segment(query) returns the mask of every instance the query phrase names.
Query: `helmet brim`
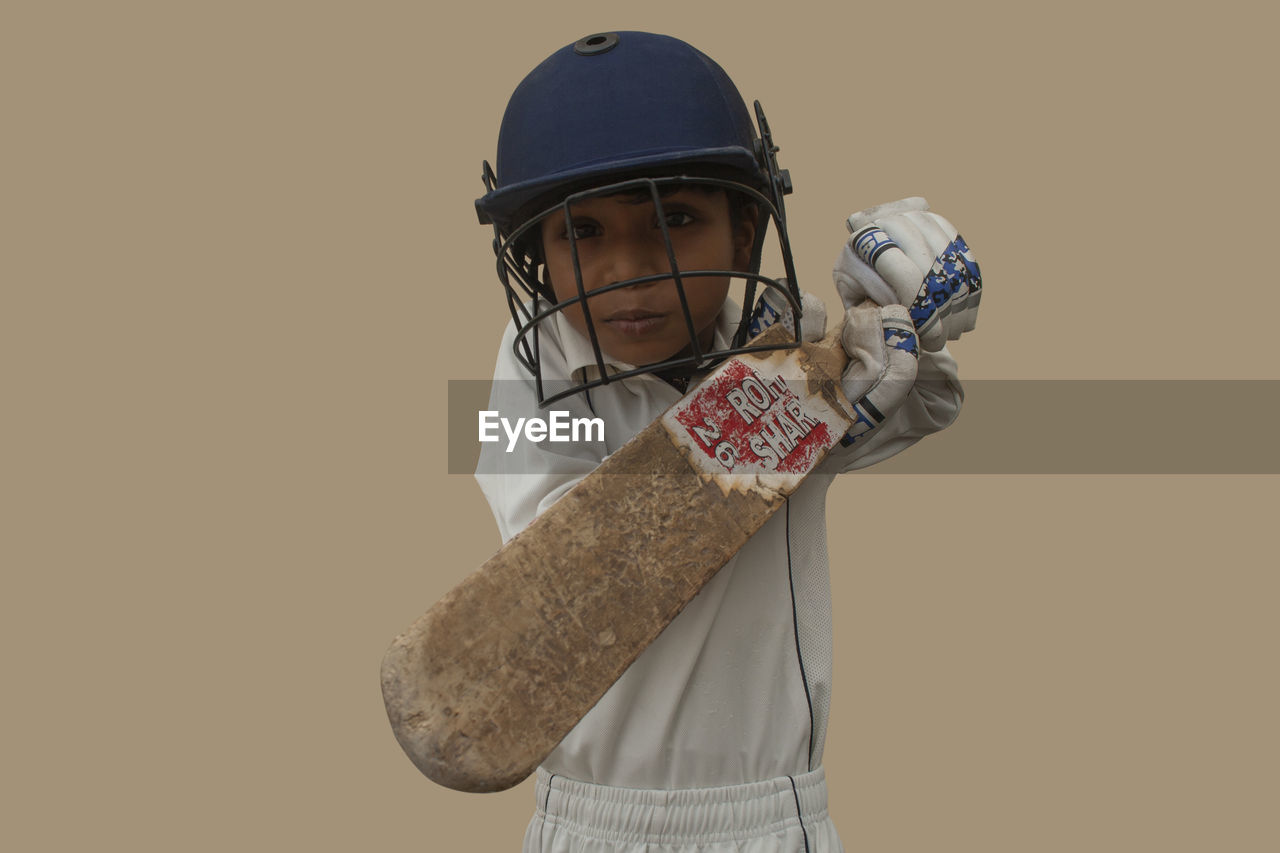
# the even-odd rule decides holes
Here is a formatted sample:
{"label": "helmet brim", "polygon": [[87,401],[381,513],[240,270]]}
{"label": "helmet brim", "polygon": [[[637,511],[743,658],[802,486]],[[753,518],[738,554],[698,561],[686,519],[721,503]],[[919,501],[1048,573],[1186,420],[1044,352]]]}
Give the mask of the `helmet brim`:
{"label": "helmet brim", "polygon": [[681,175],[696,176],[734,176],[751,186],[757,187],[767,182],[753,153],[739,146],[709,149],[672,149],[639,153],[631,157],[584,163],[572,168],[494,189],[474,202],[481,224],[496,224],[505,229],[519,224],[532,213],[553,205],[574,192],[595,185],[638,177],[651,177]]}

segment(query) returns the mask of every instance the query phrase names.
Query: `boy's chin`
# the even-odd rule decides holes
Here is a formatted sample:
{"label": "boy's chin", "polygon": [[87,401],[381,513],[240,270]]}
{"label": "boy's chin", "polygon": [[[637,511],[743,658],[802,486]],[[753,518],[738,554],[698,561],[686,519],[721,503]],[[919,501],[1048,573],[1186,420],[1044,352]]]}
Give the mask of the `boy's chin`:
{"label": "boy's chin", "polygon": [[647,346],[636,344],[625,346],[607,346],[602,342],[605,352],[613,359],[638,367],[649,367],[687,356],[692,351],[686,338],[680,341],[661,346],[652,344]]}
{"label": "boy's chin", "polygon": [[605,351],[610,357],[619,361],[639,367],[645,367],[659,364],[676,357],[681,353],[688,351],[687,341],[684,346],[669,347],[621,346],[606,346]]}

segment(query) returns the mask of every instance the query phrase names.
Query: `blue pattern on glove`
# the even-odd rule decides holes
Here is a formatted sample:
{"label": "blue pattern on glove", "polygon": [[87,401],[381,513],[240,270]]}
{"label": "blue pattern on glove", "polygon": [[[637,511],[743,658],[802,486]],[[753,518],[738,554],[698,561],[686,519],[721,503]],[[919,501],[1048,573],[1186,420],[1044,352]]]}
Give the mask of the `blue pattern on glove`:
{"label": "blue pattern on glove", "polygon": [[754,310],[748,325],[749,337],[753,338],[777,323],[783,316],[766,301],[762,294],[758,299]]}
{"label": "blue pattern on glove", "polygon": [[884,332],[886,345],[891,348],[901,350],[909,353],[919,359],[919,347],[917,335],[905,329],[895,328],[886,328]]}
{"label": "blue pattern on glove", "polygon": [[922,330],[934,320],[939,310],[956,295],[966,293],[971,296],[978,295],[982,286],[980,269],[963,238],[959,236],[938,256],[923,283],[920,291],[909,310],[914,326],[918,331]]}
{"label": "blue pattern on glove", "polygon": [[886,417],[881,412],[865,398],[852,405],[854,419],[850,428],[840,441],[841,447],[848,447],[869,435]]}
{"label": "blue pattern on glove", "polygon": [[747,324],[747,330],[748,336],[753,338],[781,320],[784,328],[789,332],[795,333],[795,327],[791,321],[791,312],[789,308],[782,314],[767,301],[762,293],[756,301],[755,310],[751,312],[751,319]]}

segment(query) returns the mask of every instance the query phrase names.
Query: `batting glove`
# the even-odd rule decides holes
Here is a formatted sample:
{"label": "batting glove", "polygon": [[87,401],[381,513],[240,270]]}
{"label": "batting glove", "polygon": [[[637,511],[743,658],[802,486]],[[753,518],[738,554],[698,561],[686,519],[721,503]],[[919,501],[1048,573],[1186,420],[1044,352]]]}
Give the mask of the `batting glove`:
{"label": "batting glove", "polygon": [[906,400],[917,379],[919,352],[917,337],[907,310],[899,305],[881,306],[867,300],[847,310],[841,340],[851,360],[843,375],[841,385],[846,397],[850,401],[855,422],[842,441],[842,445],[847,447],[866,440]]}
{"label": "batting glove", "polygon": [[[850,360],[841,378],[841,388],[851,405],[855,423],[842,442],[843,446],[865,441],[906,399],[916,381],[918,362],[917,339],[907,309],[897,305],[882,308],[870,300],[864,300],[860,305],[847,309],[842,333],[842,344]],[[770,287],[762,293],[753,312],[750,330],[752,337],[780,321],[788,331],[793,331],[793,314],[788,301]],[[815,342],[825,335],[826,308],[821,299],[808,292],[802,292],[801,340]]]}
{"label": "batting glove", "polygon": [[[780,321],[786,330],[794,334],[794,313],[788,301],[782,294],[772,287],[766,287],[758,299],[750,321],[749,336],[753,338]],[[826,306],[820,298],[808,292],[801,292],[801,340],[808,342],[816,342],[824,336],[826,324]],[[787,282],[786,278],[778,280],[786,287]]]}
{"label": "batting glove", "polygon": [[856,212],[847,219],[851,234],[837,260],[832,276],[846,309],[867,299],[884,306],[895,304],[907,307],[914,327],[925,350],[935,352],[974,327],[982,288],[980,269],[969,247],[948,220],[930,211],[924,198],[910,198]]}

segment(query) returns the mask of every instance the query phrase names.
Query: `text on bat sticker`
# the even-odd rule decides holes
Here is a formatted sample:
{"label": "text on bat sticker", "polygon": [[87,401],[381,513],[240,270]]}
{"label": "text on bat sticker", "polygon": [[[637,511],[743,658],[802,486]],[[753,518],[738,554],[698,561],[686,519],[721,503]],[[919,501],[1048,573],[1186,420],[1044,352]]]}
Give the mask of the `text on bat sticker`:
{"label": "text on bat sticker", "polygon": [[758,370],[739,358],[723,365],[688,398],[677,404],[664,418],[680,443],[691,450],[695,462],[706,471],[717,473],[807,473],[844,432],[835,413],[820,400],[805,400],[794,392],[785,377]]}

